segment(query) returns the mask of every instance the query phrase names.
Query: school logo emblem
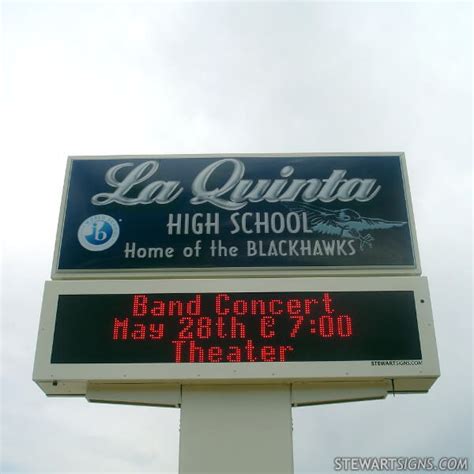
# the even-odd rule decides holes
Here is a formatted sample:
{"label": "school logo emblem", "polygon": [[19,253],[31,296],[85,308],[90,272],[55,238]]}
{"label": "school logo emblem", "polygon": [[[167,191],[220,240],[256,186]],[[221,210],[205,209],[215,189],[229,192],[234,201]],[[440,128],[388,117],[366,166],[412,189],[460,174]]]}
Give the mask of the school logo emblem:
{"label": "school logo emblem", "polygon": [[111,216],[103,214],[99,214],[90,217],[83,221],[78,230],[78,240],[82,247],[91,251],[103,251],[113,246],[119,237],[120,229],[118,222]]}

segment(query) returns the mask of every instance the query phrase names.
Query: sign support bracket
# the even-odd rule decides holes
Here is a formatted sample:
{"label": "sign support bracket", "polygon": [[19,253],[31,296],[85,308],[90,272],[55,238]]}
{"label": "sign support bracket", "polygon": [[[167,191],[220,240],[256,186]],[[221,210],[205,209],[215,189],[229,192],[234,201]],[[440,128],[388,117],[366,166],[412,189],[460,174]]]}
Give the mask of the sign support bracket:
{"label": "sign support bracket", "polygon": [[181,388],[180,384],[146,383],[88,383],[85,396],[89,402],[115,403],[120,404],[173,407],[178,408],[181,404]]}
{"label": "sign support bracket", "polygon": [[391,379],[383,379],[371,381],[337,381],[329,382],[266,384],[168,384],[132,382],[128,383],[87,383],[86,397],[89,402],[116,403],[181,408],[180,428],[179,474],[189,474],[198,472],[215,473],[253,473],[258,472],[293,473],[292,416],[292,407],[367,400],[383,399],[390,393]]}

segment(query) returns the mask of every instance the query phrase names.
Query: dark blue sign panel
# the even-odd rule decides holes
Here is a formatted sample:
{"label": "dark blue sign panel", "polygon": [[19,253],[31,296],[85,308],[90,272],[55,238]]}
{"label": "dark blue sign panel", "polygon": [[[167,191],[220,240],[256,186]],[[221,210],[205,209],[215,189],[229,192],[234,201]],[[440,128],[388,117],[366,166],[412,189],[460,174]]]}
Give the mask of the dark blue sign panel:
{"label": "dark blue sign panel", "polygon": [[289,155],[273,156],[251,155],[179,157],[70,158],[56,255],[55,274],[98,272],[121,273],[169,272],[175,270],[206,271],[230,269],[313,270],[339,269],[344,270],[370,269],[418,272],[413,224],[408,204],[403,157],[399,155],[363,156],[346,155],[328,156]]}

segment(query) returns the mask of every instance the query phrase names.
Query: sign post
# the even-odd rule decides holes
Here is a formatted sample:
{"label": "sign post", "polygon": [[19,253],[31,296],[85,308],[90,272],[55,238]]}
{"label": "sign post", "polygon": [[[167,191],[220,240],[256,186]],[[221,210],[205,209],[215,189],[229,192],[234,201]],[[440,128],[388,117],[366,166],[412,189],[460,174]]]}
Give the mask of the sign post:
{"label": "sign post", "polygon": [[180,449],[179,460],[180,472],[184,474],[200,472],[213,473],[233,472],[246,473],[293,473],[293,464],[291,394],[289,385],[216,385],[183,385],[180,431]]}
{"label": "sign post", "polygon": [[421,273],[403,153],[381,154],[343,154],[93,157],[69,159],[52,274],[45,286],[33,378],[47,395],[83,395],[90,401],[179,407],[181,411],[179,472],[293,472],[291,407],[335,402],[386,398],[387,393],[426,393],[440,375],[427,280]]}

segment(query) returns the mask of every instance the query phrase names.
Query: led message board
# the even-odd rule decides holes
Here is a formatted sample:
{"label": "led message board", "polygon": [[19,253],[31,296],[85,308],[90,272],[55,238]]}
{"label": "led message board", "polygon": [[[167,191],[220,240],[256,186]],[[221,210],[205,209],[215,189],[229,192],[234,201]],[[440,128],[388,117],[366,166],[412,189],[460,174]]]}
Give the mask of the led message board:
{"label": "led message board", "polygon": [[339,278],[332,282],[314,278],[282,280],[271,279],[197,280],[156,281],[50,282],[46,286],[35,369],[35,380],[46,386],[54,381],[81,382],[104,380],[176,381],[215,380],[232,382],[249,380],[288,381],[341,379],[422,378],[432,383],[437,374],[437,360],[427,286],[424,278]]}
{"label": "led message board", "polygon": [[53,278],[71,278],[79,276],[160,275],[273,275],[275,271],[284,270],[286,274],[316,274],[320,272],[342,274],[358,274],[362,272],[404,274],[420,274],[420,269],[403,154],[320,155],[304,154],[300,155],[215,155],[120,157],[79,157],[69,158],[53,268]]}
{"label": "led message board", "polygon": [[51,363],[213,363],[381,360],[421,360],[421,354],[414,296],[410,291],[378,291],[344,292],[244,292],[151,294],[59,295]]}

